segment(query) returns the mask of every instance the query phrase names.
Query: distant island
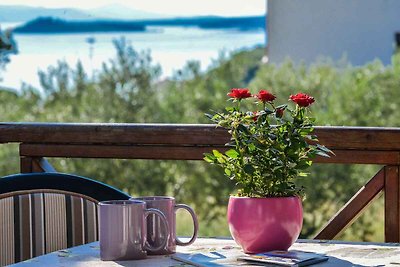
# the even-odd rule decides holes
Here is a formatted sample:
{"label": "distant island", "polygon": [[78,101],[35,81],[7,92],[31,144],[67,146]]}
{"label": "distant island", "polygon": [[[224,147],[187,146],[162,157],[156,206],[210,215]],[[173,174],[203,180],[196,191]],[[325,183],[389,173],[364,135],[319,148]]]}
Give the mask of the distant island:
{"label": "distant island", "polygon": [[137,23],[125,21],[100,20],[96,21],[67,21],[55,18],[49,17],[40,17],[36,19],[31,21],[30,21],[22,26],[18,27],[13,30],[14,33],[71,33],[94,32],[116,32],[123,31],[127,32],[136,31],[146,31],[145,25]]}
{"label": "distant island", "polygon": [[130,21],[122,20],[104,20],[82,21],[69,21],[51,17],[40,17],[30,21],[23,25],[15,28],[12,32],[17,33],[46,33],[50,34],[65,33],[100,32],[125,32],[146,31],[146,26],[182,26],[186,27],[191,26],[207,29],[235,29],[244,31],[258,29],[265,29],[265,23],[266,21],[264,16],[246,17],[230,17],[232,18],[208,16],[208,17],[179,18],[144,20],[134,20]]}

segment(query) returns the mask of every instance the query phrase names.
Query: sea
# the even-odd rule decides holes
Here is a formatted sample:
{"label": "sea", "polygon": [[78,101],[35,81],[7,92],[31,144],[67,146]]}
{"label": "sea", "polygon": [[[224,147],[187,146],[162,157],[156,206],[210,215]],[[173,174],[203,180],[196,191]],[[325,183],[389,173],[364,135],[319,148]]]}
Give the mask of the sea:
{"label": "sea", "polygon": [[[38,70],[47,70],[49,66],[54,66],[60,60],[64,60],[73,67],[80,60],[88,74],[95,72],[101,68],[103,62],[107,62],[117,54],[112,41],[124,37],[136,51],[149,51],[155,64],[160,64],[162,71],[161,79],[169,77],[184,67],[187,61],[192,60],[200,61],[202,71],[208,69],[213,62],[218,59],[221,53],[229,54],[233,51],[251,49],[257,46],[266,44],[265,30],[244,31],[232,29],[203,29],[195,27],[176,27],[155,26],[147,28],[146,32],[87,33],[71,34],[14,34],[18,49],[18,54],[11,56],[5,70],[0,70],[0,86],[18,90],[24,82],[40,90]],[[19,24],[0,23],[2,29]]]}

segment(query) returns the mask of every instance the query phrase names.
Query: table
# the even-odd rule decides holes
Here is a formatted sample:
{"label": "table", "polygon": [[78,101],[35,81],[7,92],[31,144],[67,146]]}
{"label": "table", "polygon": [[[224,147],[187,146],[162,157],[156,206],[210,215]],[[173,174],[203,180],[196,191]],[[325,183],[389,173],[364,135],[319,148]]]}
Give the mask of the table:
{"label": "table", "polygon": [[[313,265],[317,267],[322,266],[392,266],[400,266],[400,244],[396,243],[368,243],[314,240],[298,240],[290,249],[315,252],[320,253],[325,253],[330,256],[329,261]],[[12,265],[10,266],[19,267],[56,266],[63,266],[68,267],[72,266],[97,267],[108,266],[161,267],[175,267],[192,266],[174,260],[169,256],[148,256],[147,260],[129,261],[101,261],[99,257],[99,242],[94,242],[88,244],[54,252]],[[225,249],[239,250],[240,249],[233,240],[220,238],[198,238],[192,246],[184,247],[178,247],[178,252],[183,253],[194,253],[212,251],[217,251],[221,249]],[[222,265],[213,265],[216,266],[224,266]]]}

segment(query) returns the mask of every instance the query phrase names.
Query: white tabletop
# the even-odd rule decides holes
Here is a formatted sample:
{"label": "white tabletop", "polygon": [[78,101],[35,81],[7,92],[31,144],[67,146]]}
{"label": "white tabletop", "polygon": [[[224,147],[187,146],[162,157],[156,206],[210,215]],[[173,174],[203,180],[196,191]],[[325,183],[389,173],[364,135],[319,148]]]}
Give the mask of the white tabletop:
{"label": "white tabletop", "polygon": [[[400,266],[400,244],[374,243],[358,243],[334,241],[302,240],[298,240],[290,249],[314,252],[323,253],[329,256],[329,260],[325,262],[313,265],[314,266],[396,266]],[[160,266],[176,267],[191,266],[174,260],[169,256],[148,256],[146,260],[126,261],[101,261],[99,255],[99,242],[94,242],[88,244],[46,254],[26,261],[11,265],[16,267],[57,266],[71,267],[80,266],[90,267],[113,266],[155,267]],[[178,247],[178,252],[185,253],[194,253],[224,250],[237,250],[240,254],[240,249],[233,240],[229,239],[211,238],[198,238],[192,246],[184,247]],[[217,264],[212,266],[230,266]]]}

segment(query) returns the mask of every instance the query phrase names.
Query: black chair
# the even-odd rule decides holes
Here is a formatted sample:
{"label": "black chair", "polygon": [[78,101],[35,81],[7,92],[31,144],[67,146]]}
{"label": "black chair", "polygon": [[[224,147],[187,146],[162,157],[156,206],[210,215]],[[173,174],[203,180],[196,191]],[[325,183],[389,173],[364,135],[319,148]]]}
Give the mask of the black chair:
{"label": "black chair", "polygon": [[99,201],[119,199],[126,200],[130,198],[128,194],[103,183],[83,177],[69,174],[57,173],[29,173],[27,174],[17,174],[0,178],[0,266],[14,263],[54,251],[91,242],[98,240],[98,228],[97,205]]}

